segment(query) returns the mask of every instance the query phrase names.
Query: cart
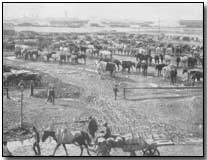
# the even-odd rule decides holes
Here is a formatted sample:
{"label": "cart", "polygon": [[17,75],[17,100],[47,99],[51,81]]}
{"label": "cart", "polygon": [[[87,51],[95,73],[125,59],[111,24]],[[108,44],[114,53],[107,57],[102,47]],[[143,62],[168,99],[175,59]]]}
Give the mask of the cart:
{"label": "cart", "polygon": [[124,151],[122,152],[129,152],[130,154],[130,156],[136,156],[136,151],[142,151],[144,157],[145,156],[160,156],[160,153],[158,149],[159,144],[152,142],[154,143],[148,144],[143,138],[139,137],[140,138],[136,138],[125,140],[124,139],[119,141],[113,140],[112,139],[110,140],[102,138],[99,141],[96,145],[97,145],[96,150],[97,156],[110,156],[110,152],[112,148],[120,148]]}

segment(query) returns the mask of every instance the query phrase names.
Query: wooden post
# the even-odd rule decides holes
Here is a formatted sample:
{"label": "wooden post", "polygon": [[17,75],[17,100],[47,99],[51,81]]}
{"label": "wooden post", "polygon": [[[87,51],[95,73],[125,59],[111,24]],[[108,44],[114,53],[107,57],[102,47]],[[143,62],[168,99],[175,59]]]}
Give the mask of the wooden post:
{"label": "wooden post", "polygon": [[126,90],[124,87],[124,94],[123,92],[124,96],[124,99],[126,99],[126,92],[125,94]]}
{"label": "wooden post", "polygon": [[21,107],[20,111],[21,109],[20,113],[21,111],[20,116],[20,128],[22,128],[23,120],[23,94],[24,88],[25,87],[21,86]]}

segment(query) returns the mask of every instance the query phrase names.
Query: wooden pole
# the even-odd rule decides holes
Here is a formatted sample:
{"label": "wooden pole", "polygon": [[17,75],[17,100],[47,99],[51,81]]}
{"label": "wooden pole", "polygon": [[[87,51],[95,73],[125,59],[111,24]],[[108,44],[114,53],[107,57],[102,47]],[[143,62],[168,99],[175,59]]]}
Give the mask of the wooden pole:
{"label": "wooden pole", "polygon": [[125,91],[126,93],[126,88],[124,88],[124,94],[123,92],[124,96],[124,99],[126,99],[126,95]]}
{"label": "wooden pole", "polygon": [[23,87],[21,87],[21,107],[20,111],[21,109],[20,113],[21,111],[20,116],[20,128],[22,128],[23,120]]}

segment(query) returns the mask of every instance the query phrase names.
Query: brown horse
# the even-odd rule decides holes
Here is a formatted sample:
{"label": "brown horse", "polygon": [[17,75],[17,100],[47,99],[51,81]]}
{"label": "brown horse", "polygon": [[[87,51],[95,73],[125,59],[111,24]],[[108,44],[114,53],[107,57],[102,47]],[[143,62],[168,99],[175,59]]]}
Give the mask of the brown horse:
{"label": "brown horse", "polygon": [[73,132],[66,129],[60,129],[56,131],[58,132],[52,131],[44,131],[42,138],[42,142],[44,142],[48,137],[52,137],[57,143],[57,144],[52,155],[54,156],[57,150],[60,145],[64,145],[63,146],[66,153],[67,156],[68,154],[66,147],[66,144],[72,144],[80,146],[81,152],[80,156],[82,156],[83,150],[84,145],[87,150],[88,155],[91,156],[90,152],[89,151],[88,146],[91,146],[91,140],[87,132],[81,131],[77,131]]}

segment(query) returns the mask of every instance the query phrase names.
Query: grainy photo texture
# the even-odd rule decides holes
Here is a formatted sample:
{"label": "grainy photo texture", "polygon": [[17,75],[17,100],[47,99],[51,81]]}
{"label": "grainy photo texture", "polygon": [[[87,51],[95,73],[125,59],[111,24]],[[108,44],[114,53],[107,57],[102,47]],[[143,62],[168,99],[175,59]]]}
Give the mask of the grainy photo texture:
{"label": "grainy photo texture", "polygon": [[203,156],[203,84],[204,80],[203,63],[203,3],[3,3],[3,47],[2,54],[3,66],[2,81],[3,105],[2,109],[3,115],[3,142],[2,147],[4,156]]}

